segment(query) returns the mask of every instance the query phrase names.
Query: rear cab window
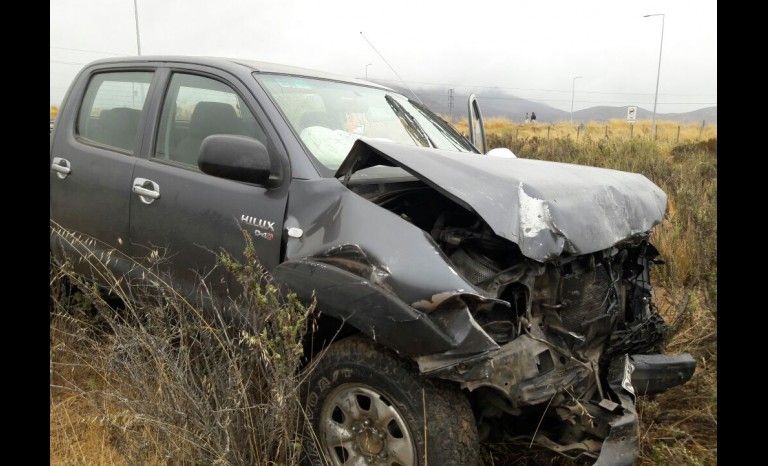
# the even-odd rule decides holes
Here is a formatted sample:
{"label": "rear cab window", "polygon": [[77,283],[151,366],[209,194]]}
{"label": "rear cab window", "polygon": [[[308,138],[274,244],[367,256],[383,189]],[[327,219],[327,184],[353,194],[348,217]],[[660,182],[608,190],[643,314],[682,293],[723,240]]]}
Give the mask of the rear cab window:
{"label": "rear cab window", "polygon": [[101,72],[91,77],[79,110],[75,133],[78,139],[84,143],[110,149],[132,155],[135,151],[140,129],[139,123],[154,73],[147,71],[122,71],[120,72]]}

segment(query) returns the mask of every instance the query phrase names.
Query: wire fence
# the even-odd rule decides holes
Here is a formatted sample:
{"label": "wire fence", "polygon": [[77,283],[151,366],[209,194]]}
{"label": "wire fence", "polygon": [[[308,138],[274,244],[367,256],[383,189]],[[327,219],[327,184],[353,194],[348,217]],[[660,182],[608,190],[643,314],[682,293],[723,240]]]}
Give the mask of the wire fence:
{"label": "wire fence", "polygon": [[[544,139],[567,138],[578,140],[619,139],[654,139],[654,132],[652,120],[641,120],[634,123],[629,123],[623,120],[611,120],[606,122],[572,123],[568,122],[548,123],[519,123],[501,118],[491,118],[485,121],[485,129],[487,134],[494,134],[514,139],[535,138]],[[717,125],[705,122],[692,122],[657,121],[655,140],[673,144],[717,138]],[[466,119],[454,122],[455,127],[464,134],[468,132]]]}

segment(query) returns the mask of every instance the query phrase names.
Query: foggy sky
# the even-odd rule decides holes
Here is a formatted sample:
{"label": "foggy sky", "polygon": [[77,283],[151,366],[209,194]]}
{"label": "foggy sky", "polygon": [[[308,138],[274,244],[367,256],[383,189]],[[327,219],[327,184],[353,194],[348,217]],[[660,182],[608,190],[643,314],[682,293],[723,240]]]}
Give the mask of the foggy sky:
{"label": "foggy sky", "polygon": [[[717,58],[716,1],[562,1],[530,2],[476,0],[450,3],[391,0],[384,2],[345,1],[181,0],[138,0],[142,55],[167,54],[221,56],[276,62],[362,77],[367,63],[370,78],[393,81],[396,77],[359,34],[361,30],[412,88],[438,84],[478,92],[494,85],[511,94],[570,110],[572,76],[584,76],[576,82],[574,110],[600,105],[637,105],[652,110],[658,61],[661,17],[643,18],[643,14],[666,13],[658,112],[683,112],[716,104]],[[82,63],[109,56],[137,55],[133,0],[52,0],[50,26],[51,104],[58,104]]]}

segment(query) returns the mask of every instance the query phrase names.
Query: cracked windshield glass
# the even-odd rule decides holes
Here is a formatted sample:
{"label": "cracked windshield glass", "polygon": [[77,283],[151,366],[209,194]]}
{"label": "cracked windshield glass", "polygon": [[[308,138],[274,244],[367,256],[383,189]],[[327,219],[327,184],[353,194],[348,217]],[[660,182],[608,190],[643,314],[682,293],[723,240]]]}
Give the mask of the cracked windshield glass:
{"label": "cracked windshield glass", "polygon": [[401,95],[378,88],[326,80],[282,75],[258,75],[260,79],[304,144],[316,159],[328,169],[336,170],[348,154],[354,142],[359,138],[378,139],[404,144],[464,152],[475,152],[470,143],[445,122],[417,102],[412,101]]}

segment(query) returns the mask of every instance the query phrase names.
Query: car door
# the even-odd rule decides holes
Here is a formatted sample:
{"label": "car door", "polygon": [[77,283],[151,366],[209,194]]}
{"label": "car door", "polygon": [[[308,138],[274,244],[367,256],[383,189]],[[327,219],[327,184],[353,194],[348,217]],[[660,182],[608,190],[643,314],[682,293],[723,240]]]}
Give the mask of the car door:
{"label": "car door", "polygon": [[[157,117],[151,126],[153,132],[148,135],[144,157],[137,160],[133,176],[133,193],[130,203],[130,236],[132,253],[137,256],[155,254],[161,258],[161,271],[171,273],[173,283],[188,295],[194,294],[204,276],[211,283],[219,283],[222,276],[220,270],[212,273],[216,264],[216,254],[224,249],[240,259],[245,246],[244,233],[251,237],[260,262],[269,270],[280,262],[283,223],[287,200],[287,178],[287,158],[274,130],[268,124],[256,101],[245,86],[235,78],[216,70],[200,67],[193,69],[167,69],[163,97],[158,100]],[[201,172],[197,165],[201,141],[212,134],[236,134],[256,138],[267,147],[273,160],[271,171],[277,181],[268,187],[215,177]],[[225,293],[227,285],[213,290]]]}
{"label": "car door", "polygon": [[475,94],[471,94],[468,99],[468,119],[469,139],[472,144],[478,149],[481,154],[485,154],[487,151],[487,144],[483,117]]}
{"label": "car door", "polygon": [[[85,234],[98,240],[87,244],[87,250],[98,254],[112,248],[127,253],[129,229],[129,208],[132,174],[148,105],[148,97],[155,74],[153,69],[95,69],[82,73],[71,90],[52,137],[50,168],[50,214],[53,226],[59,225],[71,231]],[[62,241],[58,235],[51,235],[53,251],[61,252],[60,246],[86,245],[75,240]],[[129,262],[118,259],[109,263],[120,271],[129,266]],[[73,261],[75,268],[81,272],[91,272],[84,261]]]}

